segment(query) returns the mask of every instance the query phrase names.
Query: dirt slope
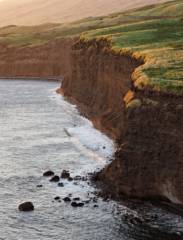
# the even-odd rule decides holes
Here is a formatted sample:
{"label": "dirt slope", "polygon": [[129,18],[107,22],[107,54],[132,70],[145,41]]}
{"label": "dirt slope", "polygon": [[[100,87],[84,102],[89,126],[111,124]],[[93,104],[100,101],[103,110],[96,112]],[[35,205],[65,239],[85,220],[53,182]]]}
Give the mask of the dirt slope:
{"label": "dirt slope", "polygon": [[0,2],[0,26],[4,26],[13,24],[18,25],[34,25],[41,24],[47,22],[55,22],[53,23],[61,22],[65,22],[83,18],[92,16],[96,16],[105,15],[111,13],[123,11],[142,6],[155,3],[166,2],[166,0],[133,0],[129,1],[125,0],[91,0],[66,0],[68,1],[62,0],[26,0],[27,1],[19,0],[5,0]]}

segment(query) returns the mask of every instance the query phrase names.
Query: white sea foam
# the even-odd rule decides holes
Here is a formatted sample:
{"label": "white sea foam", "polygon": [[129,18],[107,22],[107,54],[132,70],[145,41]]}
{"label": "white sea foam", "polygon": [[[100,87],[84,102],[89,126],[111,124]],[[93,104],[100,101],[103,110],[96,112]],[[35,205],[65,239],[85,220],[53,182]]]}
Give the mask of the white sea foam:
{"label": "white sea foam", "polygon": [[73,117],[73,126],[71,127],[63,128],[66,133],[79,149],[83,151],[83,153],[87,155],[91,159],[90,163],[85,166],[82,170],[77,173],[81,174],[82,171],[86,172],[98,170],[102,168],[107,164],[108,164],[109,160],[115,152],[116,148],[114,141],[113,141],[104,134],[94,128],[93,123],[87,119],[79,115],[79,113],[75,105],[72,105],[64,100],[63,96],[59,94],[56,94],[56,89],[52,89],[49,91],[53,91],[53,95],[51,96],[62,108],[65,111]]}

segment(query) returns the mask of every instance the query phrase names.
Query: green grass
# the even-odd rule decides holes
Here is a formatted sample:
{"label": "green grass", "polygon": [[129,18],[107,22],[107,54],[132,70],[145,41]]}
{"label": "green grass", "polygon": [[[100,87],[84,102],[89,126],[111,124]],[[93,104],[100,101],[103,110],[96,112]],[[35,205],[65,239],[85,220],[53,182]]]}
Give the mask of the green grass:
{"label": "green grass", "polygon": [[87,41],[96,38],[106,37],[110,40],[114,50],[124,52],[132,55],[137,58],[144,58],[145,64],[136,69],[132,76],[135,86],[141,89],[146,88],[151,88],[158,91],[164,91],[179,94],[183,94],[183,4],[182,0],[175,1],[157,4],[134,9],[125,12],[112,14],[106,16],[96,17],[91,17],[75,21],[62,24],[55,24],[51,23],[43,24],[38,26],[22,27],[13,25],[1,28],[0,29],[0,43],[4,43],[9,47],[24,47],[44,44],[44,43],[56,38],[70,38],[79,37],[83,38]]}

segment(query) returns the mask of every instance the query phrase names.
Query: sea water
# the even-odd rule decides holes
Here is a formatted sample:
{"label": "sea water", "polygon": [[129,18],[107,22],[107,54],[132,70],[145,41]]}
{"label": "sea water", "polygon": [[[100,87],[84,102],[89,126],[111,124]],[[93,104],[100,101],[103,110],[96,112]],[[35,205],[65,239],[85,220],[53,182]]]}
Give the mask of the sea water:
{"label": "sea water", "polygon": [[[6,240],[19,239],[74,239],[78,240],[103,239],[180,239],[183,225],[180,217],[165,213],[160,209],[155,209],[159,216],[157,222],[148,223],[146,225],[128,221],[124,216],[136,216],[138,213],[133,210],[112,201],[106,202],[99,198],[95,204],[92,200],[94,189],[88,181],[69,181],[65,179],[60,180],[64,185],[64,187],[58,187],[58,183],[49,182],[50,177],[43,177],[43,171],[52,170],[55,174],[60,176],[62,170],[69,170],[72,178],[77,175],[85,176],[90,172],[101,169],[108,163],[116,149],[114,142],[100,132],[95,129],[90,121],[79,115],[78,111],[76,107],[66,102],[62,96],[56,93],[56,89],[60,86],[60,82],[56,81],[31,80],[14,80],[1,79],[0,82],[0,239]],[[72,200],[75,197],[79,197],[80,201],[91,200],[90,202],[81,207],[75,208],[70,205],[61,199],[70,194]],[[35,210],[30,212],[20,212],[18,209],[19,203],[30,201],[34,204]],[[57,196],[63,201],[59,202],[53,199]],[[42,187],[37,187],[37,185],[42,185]],[[92,207],[95,205],[99,207]]]}

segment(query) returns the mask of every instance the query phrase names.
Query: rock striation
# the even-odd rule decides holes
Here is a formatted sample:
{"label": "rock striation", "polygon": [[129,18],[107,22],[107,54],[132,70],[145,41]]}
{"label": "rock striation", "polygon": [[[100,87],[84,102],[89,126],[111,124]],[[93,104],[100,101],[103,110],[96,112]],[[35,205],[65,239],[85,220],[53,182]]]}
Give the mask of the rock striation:
{"label": "rock striation", "polygon": [[70,56],[70,47],[74,40],[66,39],[55,39],[45,44],[34,46],[28,46],[26,45],[20,48],[16,47],[8,48],[6,44],[0,42],[0,77],[8,78],[15,77],[23,77],[30,78],[34,77],[43,78],[60,78],[68,71],[67,67],[69,62]]}

